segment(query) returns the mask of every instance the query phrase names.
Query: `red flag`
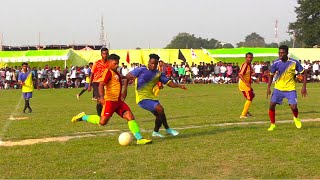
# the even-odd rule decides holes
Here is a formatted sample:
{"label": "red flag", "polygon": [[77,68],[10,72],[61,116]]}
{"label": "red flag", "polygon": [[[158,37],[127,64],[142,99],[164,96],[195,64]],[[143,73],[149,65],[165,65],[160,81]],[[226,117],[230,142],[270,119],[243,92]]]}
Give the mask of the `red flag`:
{"label": "red flag", "polygon": [[127,51],[126,61],[129,65],[130,64],[130,60],[129,51]]}

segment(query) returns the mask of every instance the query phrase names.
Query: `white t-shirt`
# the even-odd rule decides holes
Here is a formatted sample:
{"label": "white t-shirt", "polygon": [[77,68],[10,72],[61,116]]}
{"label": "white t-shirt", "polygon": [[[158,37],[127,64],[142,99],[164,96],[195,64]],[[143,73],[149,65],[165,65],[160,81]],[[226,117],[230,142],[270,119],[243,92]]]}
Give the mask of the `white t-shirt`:
{"label": "white t-shirt", "polygon": [[12,77],[12,73],[9,71],[7,71],[6,74],[6,79],[7,81],[11,81]]}
{"label": "white t-shirt", "polygon": [[197,76],[199,71],[200,70],[196,67],[192,67],[192,71],[195,76]]}
{"label": "white t-shirt", "polygon": [[225,73],[227,70],[228,69],[224,66],[222,66],[221,65],[220,70],[221,73]]}
{"label": "white t-shirt", "polygon": [[58,70],[53,70],[54,78],[59,78],[60,76],[60,71]]}
{"label": "white t-shirt", "polygon": [[259,64],[258,64],[254,65],[255,74],[256,73],[261,73],[261,68],[263,67]]}
{"label": "white t-shirt", "polygon": [[318,63],[314,63],[313,66],[313,71],[314,73],[317,69],[319,72],[319,64]]}
{"label": "white t-shirt", "polygon": [[121,70],[122,76],[126,76],[129,72],[129,69],[127,68],[122,68],[122,72]]}
{"label": "white t-shirt", "polygon": [[70,78],[72,79],[76,78],[76,70],[74,68],[71,72],[71,74]]}

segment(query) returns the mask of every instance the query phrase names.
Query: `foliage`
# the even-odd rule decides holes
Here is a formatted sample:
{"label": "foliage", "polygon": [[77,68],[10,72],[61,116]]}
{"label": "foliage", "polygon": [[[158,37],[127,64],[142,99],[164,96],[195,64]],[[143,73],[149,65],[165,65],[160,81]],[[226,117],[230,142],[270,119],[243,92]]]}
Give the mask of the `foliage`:
{"label": "foliage", "polygon": [[290,34],[293,34],[297,39],[299,41],[303,42],[305,47],[312,47],[316,45],[320,46],[320,1],[318,0],[298,0],[298,2],[299,6],[294,10],[297,14],[297,18],[296,22],[290,23],[289,26],[289,30]]}
{"label": "foliage", "polygon": [[164,48],[171,49],[186,49],[190,48],[199,49],[203,48],[210,49],[221,48],[222,46],[219,41],[213,38],[209,39],[204,39],[200,37],[195,37],[195,35],[184,32],[182,33],[177,34],[179,35],[174,36],[170,43]]}
{"label": "foliage", "polygon": [[265,47],[265,41],[263,37],[258,34],[254,32],[250,34],[245,37],[245,41],[243,42],[241,42],[237,43],[237,47]]}

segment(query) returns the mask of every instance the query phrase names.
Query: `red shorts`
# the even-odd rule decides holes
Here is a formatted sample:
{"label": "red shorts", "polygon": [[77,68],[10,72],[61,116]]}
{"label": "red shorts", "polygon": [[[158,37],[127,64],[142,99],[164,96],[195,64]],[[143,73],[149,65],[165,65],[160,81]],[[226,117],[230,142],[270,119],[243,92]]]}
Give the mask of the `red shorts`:
{"label": "red shorts", "polygon": [[127,111],[131,111],[129,107],[125,102],[121,101],[106,101],[103,107],[102,114],[103,115],[101,116],[112,117],[113,113],[116,112],[119,116],[123,117],[123,114]]}
{"label": "red shorts", "polygon": [[250,91],[242,91],[242,92],[244,96],[247,100],[252,101],[255,96],[255,94],[252,88]]}

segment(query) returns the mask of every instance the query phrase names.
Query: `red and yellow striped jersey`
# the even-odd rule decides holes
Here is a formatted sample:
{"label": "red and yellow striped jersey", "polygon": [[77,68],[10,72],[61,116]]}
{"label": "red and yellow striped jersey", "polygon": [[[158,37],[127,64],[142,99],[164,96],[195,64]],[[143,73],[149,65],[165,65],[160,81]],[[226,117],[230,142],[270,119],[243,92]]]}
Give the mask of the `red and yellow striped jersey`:
{"label": "red and yellow striped jersey", "polygon": [[[241,74],[244,79],[251,84],[252,82],[251,73],[252,75],[253,71],[251,65],[246,62],[242,64],[240,68],[239,75]],[[250,91],[251,89],[251,87],[248,87],[240,78],[239,80],[239,90],[242,91]]]}
{"label": "red and yellow striped jersey", "polygon": [[101,80],[101,76],[102,78],[103,73],[106,69],[108,67],[108,63],[106,61],[106,64],[103,60],[99,60],[94,63],[92,68],[91,73],[93,73],[93,77],[92,82],[100,82]]}
{"label": "red and yellow striped jersey", "polygon": [[105,81],[105,94],[104,99],[107,101],[121,101],[122,85],[121,75],[119,73],[109,69],[106,69],[103,74],[101,79],[104,83]]}

